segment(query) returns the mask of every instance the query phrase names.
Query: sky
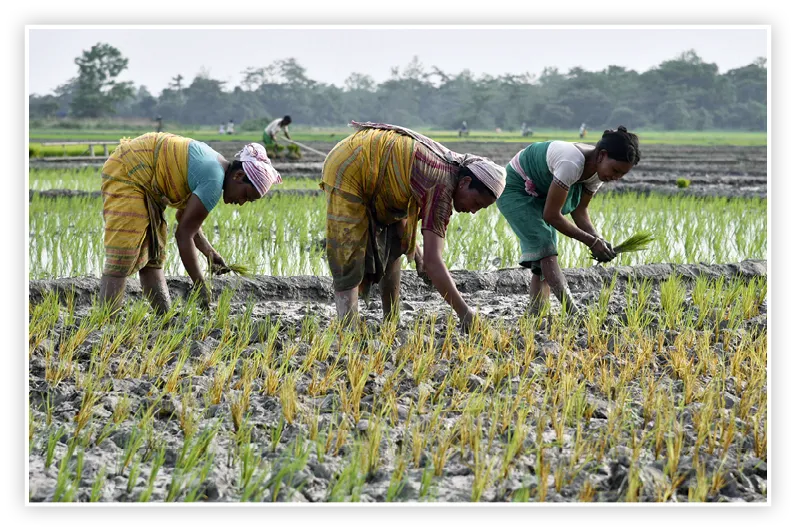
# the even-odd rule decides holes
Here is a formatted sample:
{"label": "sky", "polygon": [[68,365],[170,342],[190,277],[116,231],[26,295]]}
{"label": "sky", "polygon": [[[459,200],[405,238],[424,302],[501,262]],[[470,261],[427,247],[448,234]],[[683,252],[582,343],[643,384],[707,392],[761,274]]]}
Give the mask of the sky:
{"label": "sky", "polygon": [[117,79],[145,86],[156,96],[179,73],[189,83],[201,71],[226,82],[228,90],[239,84],[245,69],[263,67],[277,60],[293,57],[305,68],[310,79],[343,87],[346,78],[354,71],[369,75],[378,83],[388,80],[392,66],[405,67],[415,55],[425,67],[437,66],[446,73],[456,74],[468,68],[474,75],[540,74],[545,67],[556,67],[563,73],[574,67],[596,72],[612,64],[643,72],[692,48],[704,61],[718,64],[720,73],[749,64],[759,57],[767,57],[767,30],[763,27],[627,27],[577,28],[516,26],[508,28],[461,26],[441,26],[410,29],[380,26],[362,27],[212,27],[91,27],[68,29],[61,27],[30,26],[28,30],[29,93],[42,95],[50,92],[79,73],[74,59],[99,41],[114,46],[128,59],[128,67]]}

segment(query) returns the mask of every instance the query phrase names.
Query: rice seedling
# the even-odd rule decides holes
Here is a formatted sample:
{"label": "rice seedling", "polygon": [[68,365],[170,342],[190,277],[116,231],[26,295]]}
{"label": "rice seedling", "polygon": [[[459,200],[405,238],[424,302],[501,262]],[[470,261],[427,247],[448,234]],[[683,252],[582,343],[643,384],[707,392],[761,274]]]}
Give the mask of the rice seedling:
{"label": "rice seedling", "polygon": [[56,446],[58,442],[64,435],[66,430],[64,426],[60,426],[55,430],[51,431],[48,436],[45,447],[45,458],[44,467],[49,468],[53,462]]}
{"label": "rice seedling", "polygon": [[90,496],[89,500],[91,503],[100,501],[105,483],[106,479],[106,469],[104,465],[98,471],[92,484]]}
{"label": "rice seedling", "polygon": [[[605,238],[613,240],[615,227],[638,234],[655,234],[645,250],[620,254],[614,261],[618,266],[655,262],[693,263],[702,261],[719,263],[766,257],[766,199],[739,198],[735,199],[683,197],[674,202],[664,195],[606,194],[596,195],[592,203],[594,226],[605,227]],[[323,197],[299,197],[277,196],[242,209],[222,204],[214,209],[204,227],[206,234],[214,235],[213,244],[222,256],[235,256],[248,271],[242,274],[257,272],[270,275],[329,274],[323,250],[318,244],[324,236],[325,218],[325,201]],[[34,197],[30,204],[30,278],[50,278],[79,275],[99,275],[103,268],[101,198],[73,198],[47,199]],[[451,268],[485,269],[516,266],[520,253],[516,237],[495,207],[475,216],[453,215],[448,233],[460,235],[447,243],[443,258]],[[562,267],[587,267],[591,264],[590,253],[574,240],[561,238],[559,255]],[[168,238],[165,270],[168,275],[184,274],[175,239]],[[174,226],[174,212],[167,209],[167,224]]]}
{"label": "rice seedling", "polygon": [[408,482],[406,479],[405,475],[407,464],[407,459],[403,454],[399,454],[396,458],[396,463],[390,478],[390,482],[385,497],[385,502],[391,502],[395,501],[400,497]]}
{"label": "rice seedling", "polygon": [[[94,491],[90,482],[75,483],[78,456],[110,438],[124,445],[108,477],[124,477],[97,487],[94,499],[126,499],[184,501],[207,499],[207,480],[226,481],[225,499],[252,501],[301,499],[296,490],[307,477],[312,489],[301,494],[314,500],[426,500],[461,495],[467,499],[685,501],[688,487],[693,499],[717,500],[726,474],[741,467],[746,456],[767,457],[767,335],[748,328],[747,318],[765,314],[765,281],[704,278],[693,281],[673,276],[660,283],[607,279],[581,323],[555,315],[530,315],[512,307],[465,337],[456,332],[455,315],[426,312],[387,321],[377,330],[345,330],[306,302],[296,303],[277,322],[271,305],[220,296],[220,315],[204,316],[194,306],[182,304],[168,323],[137,302],[124,310],[120,319],[108,320],[100,311],[89,315],[77,296],[72,300],[73,323],[63,327],[70,303],[52,298],[30,307],[40,321],[53,323],[54,331],[43,335],[30,359],[50,367],[50,376],[71,350],[71,372],[54,387],[35,386],[28,429],[34,460],[62,465],[68,446],[65,434],[76,434],[73,453],[61,479],[59,499],[90,499]],[[594,480],[606,460],[629,459],[623,484]],[[664,480],[650,493],[644,473],[657,459],[662,461]],[[315,466],[298,466],[310,454],[329,471],[325,480],[315,476]],[[449,467],[464,465],[472,470],[465,481],[450,481]],[[696,465],[705,469],[685,483],[683,468]],[[167,466],[160,456],[177,454],[177,466]],[[209,429],[216,431],[210,442],[200,444]],[[78,392],[65,402],[63,388]],[[518,482],[526,472],[537,480]],[[220,448],[227,459],[214,459]]]}
{"label": "rice seedling", "polygon": [[185,495],[185,501],[191,501],[198,496],[198,489],[207,473],[209,467],[212,463],[215,454],[209,449],[219,427],[217,423],[215,425],[204,429],[201,433],[186,438],[174,469],[166,498],[166,501],[176,501],[181,493],[187,488],[191,487]]}

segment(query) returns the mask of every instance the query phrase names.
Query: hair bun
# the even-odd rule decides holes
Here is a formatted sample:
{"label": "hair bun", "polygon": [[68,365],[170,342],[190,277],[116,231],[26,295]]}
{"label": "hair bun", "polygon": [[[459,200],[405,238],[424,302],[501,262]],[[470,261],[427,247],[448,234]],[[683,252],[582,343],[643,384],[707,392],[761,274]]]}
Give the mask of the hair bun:
{"label": "hair bun", "polygon": [[627,132],[627,128],[623,125],[619,125],[617,130],[621,132]]}

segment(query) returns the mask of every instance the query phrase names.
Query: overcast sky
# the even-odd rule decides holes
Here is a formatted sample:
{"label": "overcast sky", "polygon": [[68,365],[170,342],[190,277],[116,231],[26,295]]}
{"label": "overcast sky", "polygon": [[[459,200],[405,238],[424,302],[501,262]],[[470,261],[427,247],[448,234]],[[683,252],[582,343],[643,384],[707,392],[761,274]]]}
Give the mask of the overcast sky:
{"label": "overcast sky", "polygon": [[589,28],[503,28],[497,29],[437,27],[430,29],[368,28],[261,28],[239,29],[217,28],[172,28],[64,29],[54,28],[29,28],[29,93],[46,94],[79,73],[74,59],[97,42],[107,43],[119,49],[128,60],[128,67],[117,79],[145,86],[156,96],[179,73],[189,82],[204,68],[212,78],[228,82],[228,90],[238,85],[246,68],[265,66],[278,59],[295,57],[313,80],[341,86],[352,71],[368,74],[378,83],[389,78],[391,66],[404,67],[416,55],[426,67],[437,66],[447,73],[456,74],[467,68],[475,74],[540,73],[546,66],[554,66],[564,73],[576,65],[591,72],[615,64],[642,72],[693,48],[704,61],[716,63],[721,72],[751,63],[758,57],[767,57],[767,31],[759,28]]}

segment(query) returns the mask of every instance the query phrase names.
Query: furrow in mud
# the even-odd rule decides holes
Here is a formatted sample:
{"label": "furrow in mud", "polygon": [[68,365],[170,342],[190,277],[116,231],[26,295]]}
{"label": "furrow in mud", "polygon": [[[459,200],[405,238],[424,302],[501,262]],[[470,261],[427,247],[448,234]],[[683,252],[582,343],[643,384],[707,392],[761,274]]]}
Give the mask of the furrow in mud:
{"label": "furrow in mud", "polygon": [[[596,292],[616,276],[617,285],[621,286],[632,280],[637,281],[648,280],[655,285],[676,274],[688,283],[701,276],[711,279],[722,277],[741,277],[747,279],[766,276],[767,261],[763,260],[747,260],[738,263],[724,264],[654,264],[635,266],[576,268],[563,270],[572,292],[578,294]],[[226,288],[233,288],[233,301],[244,302],[251,298],[256,301],[287,301],[330,302],[334,300],[331,277],[303,276],[280,277],[276,276],[254,276],[250,277],[218,277],[213,280],[213,290],[216,297]],[[453,270],[451,274],[459,290],[465,294],[478,294],[483,297],[493,294],[497,296],[528,294],[530,289],[531,272],[521,267],[494,271],[477,271]],[[67,293],[74,291],[76,305],[88,305],[98,295],[100,280],[95,277],[73,277],[48,280],[29,280],[29,298],[32,303],[41,302],[44,293],[55,290],[63,299]],[[402,272],[401,298],[406,301],[423,301],[436,294],[432,286],[426,283],[411,269]],[[185,297],[190,290],[191,282],[187,277],[166,277],[172,298]],[[137,278],[129,278],[125,295],[136,298],[143,296]],[[378,298],[378,286],[374,286],[370,298]]]}

